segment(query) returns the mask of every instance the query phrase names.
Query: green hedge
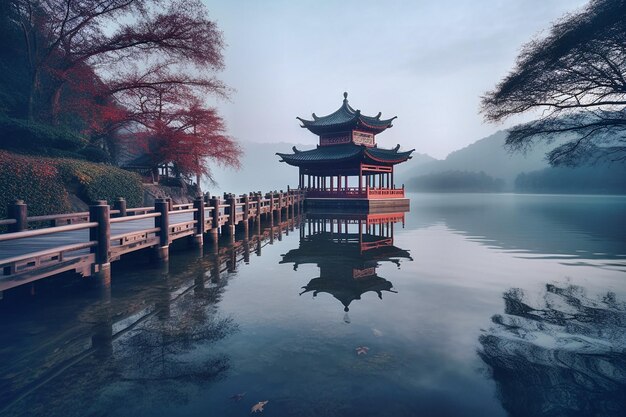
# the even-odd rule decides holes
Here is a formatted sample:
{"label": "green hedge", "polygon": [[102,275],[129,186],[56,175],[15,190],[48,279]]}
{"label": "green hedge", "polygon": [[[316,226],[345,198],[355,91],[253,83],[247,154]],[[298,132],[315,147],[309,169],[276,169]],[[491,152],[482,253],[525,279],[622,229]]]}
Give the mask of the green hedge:
{"label": "green hedge", "polygon": [[16,198],[24,200],[28,205],[28,215],[54,214],[72,211],[67,189],[73,190],[82,199],[88,203],[98,200],[107,200],[110,204],[118,197],[125,197],[128,207],[142,206],[143,200],[143,189],[139,175],[109,165],[92,163],[80,160],[31,157],[0,151],[0,218],[6,218],[6,205]]}
{"label": "green hedge", "polygon": [[79,196],[89,203],[98,200],[107,200],[110,204],[118,197],[124,197],[127,201],[127,207],[134,207],[141,206],[143,202],[143,188],[141,184],[141,178],[137,174],[105,164],[99,164],[76,160],[68,159],[59,159],[54,161],[60,173],[63,182],[69,187],[78,187]]}
{"label": "green hedge", "polygon": [[69,197],[56,167],[45,160],[38,160],[34,158],[22,156],[0,151],[0,218],[7,218],[6,205],[16,199],[23,199],[28,205],[28,215],[41,215],[55,213],[69,212],[71,208]]}
{"label": "green hedge", "polygon": [[0,147],[6,149],[13,149],[32,150],[40,153],[44,150],[51,148],[67,151],[76,151],[85,147],[88,143],[87,139],[66,128],[52,126],[22,119],[15,119],[0,113]]}

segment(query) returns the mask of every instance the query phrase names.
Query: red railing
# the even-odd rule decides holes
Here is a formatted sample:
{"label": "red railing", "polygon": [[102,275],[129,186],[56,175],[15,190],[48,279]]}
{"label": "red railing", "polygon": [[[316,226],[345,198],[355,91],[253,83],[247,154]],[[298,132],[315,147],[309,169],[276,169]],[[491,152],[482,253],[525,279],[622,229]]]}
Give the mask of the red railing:
{"label": "red railing", "polygon": [[404,198],[405,194],[404,193],[404,188],[399,189],[369,188],[367,191],[367,198],[371,199],[388,198]]}
{"label": "red railing", "polygon": [[364,198],[373,199],[396,198],[405,198],[404,188],[397,189],[377,188],[364,188],[360,190],[358,187],[349,187],[347,188],[343,188],[339,190],[331,190],[309,189],[307,192],[307,197],[312,198]]}

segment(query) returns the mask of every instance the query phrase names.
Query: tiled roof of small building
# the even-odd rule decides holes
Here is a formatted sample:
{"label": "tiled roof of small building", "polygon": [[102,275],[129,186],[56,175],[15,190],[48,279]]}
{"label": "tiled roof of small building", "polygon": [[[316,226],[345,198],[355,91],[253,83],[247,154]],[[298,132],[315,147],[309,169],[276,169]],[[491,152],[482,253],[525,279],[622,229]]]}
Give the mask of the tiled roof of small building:
{"label": "tiled roof of small building", "polygon": [[326,116],[319,117],[312,113],[313,120],[308,120],[298,117],[296,118],[302,122],[301,127],[309,129],[311,132],[319,135],[352,129],[359,129],[371,132],[377,134],[392,126],[392,122],[396,117],[389,119],[381,119],[381,113],[374,117],[361,115],[360,110],[356,110],[348,104],[347,93],[344,93],[344,98],[342,106],[334,112]]}

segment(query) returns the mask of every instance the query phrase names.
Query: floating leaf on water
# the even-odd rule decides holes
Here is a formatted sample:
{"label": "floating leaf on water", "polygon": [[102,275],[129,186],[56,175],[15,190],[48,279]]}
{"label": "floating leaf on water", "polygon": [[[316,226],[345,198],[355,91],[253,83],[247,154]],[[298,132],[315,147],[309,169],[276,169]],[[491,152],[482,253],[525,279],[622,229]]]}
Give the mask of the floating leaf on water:
{"label": "floating leaf on water", "polygon": [[357,355],[365,355],[368,353],[369,349],[368,347],[364,346],[360,346],[356,348],[356,351]]}
{"label": "floating leaf on water", "polygon": [[265,400],[267,401],[261,401],[254,405],[251,410],[251,413],[255,413],[258,411],[262,412],[264,411],[263,408],[269,401]]}

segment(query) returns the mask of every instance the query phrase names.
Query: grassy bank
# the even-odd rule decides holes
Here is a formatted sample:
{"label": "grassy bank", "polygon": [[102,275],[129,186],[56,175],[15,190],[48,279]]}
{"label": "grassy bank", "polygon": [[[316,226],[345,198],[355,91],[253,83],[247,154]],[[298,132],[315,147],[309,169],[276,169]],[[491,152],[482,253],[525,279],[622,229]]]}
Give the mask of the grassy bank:
{"label": "grassy bank", "polygon": [[141,206],[143,198],[143,190],[140,177],[135,174],[110,165],[63,158],[45,158],[20,155],[0,150],[0,218],[6,217],[6,205],[15,199],[21,199],[28,203],[28,215],[38,215],[68,212],[72,210],[70,194],[74,194],[83,201],[88,204],[96,200],[107,200],[110,204],[117,197],[125,197],[129,207]]}

